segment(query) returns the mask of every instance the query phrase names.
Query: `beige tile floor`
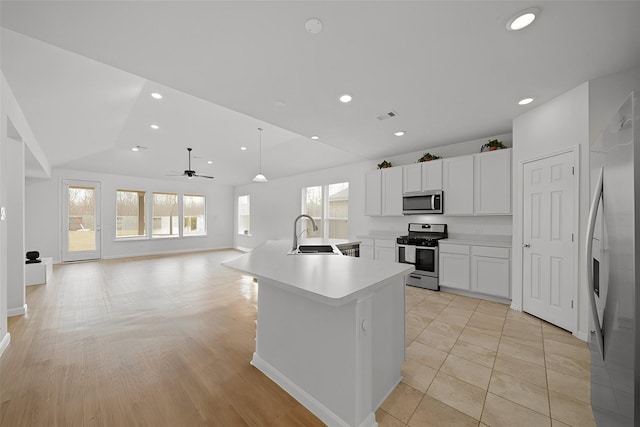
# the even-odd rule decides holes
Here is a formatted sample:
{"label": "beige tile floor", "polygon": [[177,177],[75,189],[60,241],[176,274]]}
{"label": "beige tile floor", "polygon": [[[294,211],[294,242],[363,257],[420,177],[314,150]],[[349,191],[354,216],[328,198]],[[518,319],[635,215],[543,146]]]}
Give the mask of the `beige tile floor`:
{"label": "beige tile floor", "polygon": [[406,359],[402,369],[403,380],[377,411],[377,419],[381,427],[474,426],[595,426],[590,404],[590,354],[587,344],[567,332],[530,315],[512,310],[506,305],[468,297],[410,287],[406,287]]}

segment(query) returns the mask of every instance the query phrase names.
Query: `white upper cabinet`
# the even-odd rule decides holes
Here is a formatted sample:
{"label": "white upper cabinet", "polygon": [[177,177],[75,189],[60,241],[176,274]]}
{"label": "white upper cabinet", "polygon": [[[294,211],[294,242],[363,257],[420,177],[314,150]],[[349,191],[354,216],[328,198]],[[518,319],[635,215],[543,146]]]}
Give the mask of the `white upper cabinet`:
{"label": "white upper cabinet", "polygon": [[380,171],[376,170],[367,173],[365,177],[365,215],[372,216],[378,216],[382,214],[382,176]]}
{"label": "white upper cabinet", "polygon": [[373,171],[367,173],[365,177],[365,215],[372,216],[402,216],[402,203],[403,167],[392,167]]}
{"label": "white upper cabinet", "polygon": [[474,157],[472,156],[463,156],[444,159],[443,163],[443,184],[444,214],[451,215],[473,215],[474,211]]}
{"label": "white upper cabinet", "polygon": [[511,215],[511,184],[512,180],[511,163],[511,149],[505,149],[465,156],[455,157],[444,160],[443,175],[443,182],[444,214],[453,215]]}
{"label": "white upper cabinet", "polygon": [[403,193],[417,193],[430,190],[442,190],[442,160],[432,160],[432,161],[417,163],[403,166]]}
{"label": "white upper cabinet", "polygon": [[403,173],[403,193],[416,193],[422,191],[423,173],[422,163],[414,163],[402,167]]}
{"label": "white upper cabinet", "polygon": [[511,149],[504,149],[474,155],[474,171],[475,177],[474,181],[475,185],[474,192],[474,212],[477,214],[511,214],[511,184],[512,180],[511,171]]}
{"label": "white upper cabinet", "polygon": [[382,216],[403,216],[402,207],[403,201],[402,196],[403,174],[403,168],[400,167],[381,169],[382,175]]}
{"label": "white upper cabinet", "polygon": [[423,191],[432,190],[442,190],[443,186],[443,180],[442,176],[443,172],[443,160],[433,160],[422,163],[423,167],[423,180],[422,189]]}

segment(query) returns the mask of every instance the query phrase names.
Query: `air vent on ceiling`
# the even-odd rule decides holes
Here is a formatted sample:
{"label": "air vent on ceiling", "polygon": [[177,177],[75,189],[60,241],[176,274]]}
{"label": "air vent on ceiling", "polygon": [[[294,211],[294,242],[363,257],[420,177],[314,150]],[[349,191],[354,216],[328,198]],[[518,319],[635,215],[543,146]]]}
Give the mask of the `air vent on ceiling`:
{"label": "air vent on ceiling", "polygon": [[384,120],[395,117],[399,114],[396,111],[392,110],[382,115],[378,116],[377,117],[378,120]]}

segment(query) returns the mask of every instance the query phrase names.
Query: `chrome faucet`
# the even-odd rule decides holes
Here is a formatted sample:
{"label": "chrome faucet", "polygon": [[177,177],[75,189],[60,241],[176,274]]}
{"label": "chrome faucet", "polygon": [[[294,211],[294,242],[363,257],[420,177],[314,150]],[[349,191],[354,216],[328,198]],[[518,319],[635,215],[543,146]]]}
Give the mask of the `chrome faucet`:
{"label": "chrome faucet", "polygon": [[310,216],[305,214],[301,214],[294,220],[293,229],[293,245],[292,249],[293,251],[297,250],[298,246],[297,231],[297,223],[299,219],[305,217],[311,220],[313,227],[313,231],[317,231],[318,229],[314,219]]}

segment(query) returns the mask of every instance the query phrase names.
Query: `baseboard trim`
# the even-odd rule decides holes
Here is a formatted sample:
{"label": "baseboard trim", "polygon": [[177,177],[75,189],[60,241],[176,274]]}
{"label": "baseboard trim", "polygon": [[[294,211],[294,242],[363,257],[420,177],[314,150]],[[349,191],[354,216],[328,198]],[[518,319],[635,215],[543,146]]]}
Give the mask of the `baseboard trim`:
{"label": "baseboard trim", "polygon": [[224,250],[233,250],[233,247],[211,247],[213,248],[192,249],[194,248],[188,249],[161,251],[141,252],[141,253],[110,255],[102,256],[102,259],[108,260],[109,259],[113,259],[130,258],[152,256],[159,256],[177,254],[190,253],[211,251]]}
{"label": "baseboard trim", "polygon": [[[254,352],[251,364],[263,373],[310,411],[326,424],[330,426],[349,427],[350,425],[311,395],[302,389],[279,371]],[[375,413],[372,411],[358,427],[377,427],[378,425],[375,419]]]}
{"label": "baseboard trim", "polygon": [[0,342],[0,358],[4,352],[9,345],[10,343],[10,333],[7,332],[3,338]]}
{"label": "baseboard trim", "polygon": [[27,304],[23,304],[25,305],[22,307],[10,309],[7,310],[7,317],[11,317],[15,316],[24,315],[27,313],[28,308]]}

